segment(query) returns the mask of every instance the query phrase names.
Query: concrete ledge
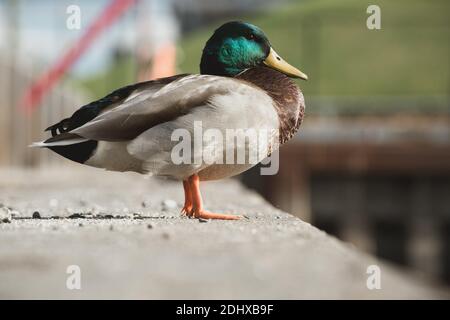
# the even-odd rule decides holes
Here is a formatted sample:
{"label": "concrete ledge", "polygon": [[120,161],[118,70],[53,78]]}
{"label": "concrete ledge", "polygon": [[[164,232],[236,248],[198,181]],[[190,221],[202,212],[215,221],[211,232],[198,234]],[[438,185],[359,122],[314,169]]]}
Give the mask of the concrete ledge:
{"label": "concrete ledge", "polygon": [[[70,170],[46,171],[0,171],[0,203],[11,208],[13,215],[11,223],[0,223],[0,298],[113,298],[186,299],[263,299],[340,298],[348,299],[407,298],[449,298],[448,291],[435,288],[430,284],[360,252],[302,221],[269,205],[258,195],[244,188],[236,181],[209,182],[202,185],[208,208],[212,210],[245,214],[250,219],[236,222],[216,221],[204,222],[180,217],[179,212],[183,197],[181,183],[143,178],[133,174],[121,174],[76,167]],[[374,264],[381,268],[381,290],[370,290],[366,287],[367,267]],[[81,290],[66,289],[67,269],[68,265],[78,265],[81,269]],[[34,212],[38,212],[42,219],[31,219]]]}

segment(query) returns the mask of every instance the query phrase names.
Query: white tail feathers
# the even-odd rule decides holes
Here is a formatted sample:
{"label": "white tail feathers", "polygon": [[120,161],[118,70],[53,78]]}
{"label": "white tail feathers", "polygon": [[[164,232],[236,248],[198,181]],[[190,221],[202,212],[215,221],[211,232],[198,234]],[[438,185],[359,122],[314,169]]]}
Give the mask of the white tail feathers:
{"label": "white tail feathers", "polygon": [[88,139],[84,138],[74,138],[76,139],[60,140],[61,141],[47,142],[43,141],[39,142],[35,142],[29,145],[29,147],[41,147],[39,148],[45,147],[64,146],[71,145],[88,141]]}

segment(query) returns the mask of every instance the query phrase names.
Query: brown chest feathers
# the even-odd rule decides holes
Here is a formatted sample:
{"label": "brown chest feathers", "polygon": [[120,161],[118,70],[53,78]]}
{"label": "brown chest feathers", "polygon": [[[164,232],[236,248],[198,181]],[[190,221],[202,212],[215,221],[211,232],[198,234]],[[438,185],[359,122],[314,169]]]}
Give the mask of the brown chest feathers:
{"label": "brown chest feathers", "polygon": [[285,75],[272,69],[264,67],[255,68],[249,69],[236,76],[236,78],[249,82],[265,91],[273,100],[279,118],[280,144],[287,142],[298,130],[302,122],[305,110],[305,104],[303,95],[295,82]]}

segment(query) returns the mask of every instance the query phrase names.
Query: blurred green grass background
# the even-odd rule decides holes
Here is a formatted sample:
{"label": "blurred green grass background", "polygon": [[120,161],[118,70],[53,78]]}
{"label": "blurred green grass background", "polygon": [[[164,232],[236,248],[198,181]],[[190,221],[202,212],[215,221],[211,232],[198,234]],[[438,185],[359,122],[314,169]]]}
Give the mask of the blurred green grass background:
{"label": "blurred green grass background", "polygon": [[[441,110],[448,112],[450,89],[450,19],[450,1],[446,0],[425,1],[421,0],[380,0],[375,3],[381,7],[381,30],[369,30],[366,26],[366,20],[369,15],[365,9],[374,1],[348,0],[313,0],[309,1],[292,1],[281,6],[274,5],[262,12],[251,16],[241,16],[229,17],[184,36],[179,43],[179,72],[198,73],[198,67],[203,46],[214,30],[223,22],[231,20],[244,20],[259,26],[264,30],[277,52],[289,62],[309,75],[310,81],[300,83],[303,91],[311,96],[356,97],[395,96],[419,97],[434,96],[433,105],[437,100]],[[82,82],[88,88],[98,97],[119,86],[134,82],[134,63],[132,57],[125,57],[120,59],[105,72]],[[428,107],[420,103],[421,108]]]}

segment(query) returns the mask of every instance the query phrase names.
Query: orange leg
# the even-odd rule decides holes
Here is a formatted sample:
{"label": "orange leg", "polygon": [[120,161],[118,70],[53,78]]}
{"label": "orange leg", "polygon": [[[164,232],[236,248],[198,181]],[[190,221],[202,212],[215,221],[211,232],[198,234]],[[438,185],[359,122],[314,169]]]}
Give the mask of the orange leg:
{"label": "orange leg", "polygon": [[181,211],[182,215],[185,215],[191,217],[193,214],[193,207],[192,194],[190,188],[190,186],[188,180],[184,180],[183,182],[184,194],[185,198],[185,202],[183,207]]}
{"label": "orange leg", "polygon": [[233,220],[237,220],[241,218],[240,216],[225,214],[215,213],[209,212],[203,209],[203,203],[201,195],[199,186],[200,180],[196,173],[188,178],[189,188],[191,193],[193,206],[191,216],[196,217],[194,218],[212,219]]}

